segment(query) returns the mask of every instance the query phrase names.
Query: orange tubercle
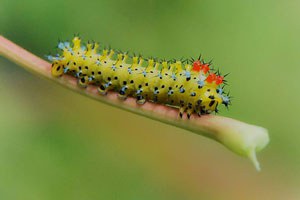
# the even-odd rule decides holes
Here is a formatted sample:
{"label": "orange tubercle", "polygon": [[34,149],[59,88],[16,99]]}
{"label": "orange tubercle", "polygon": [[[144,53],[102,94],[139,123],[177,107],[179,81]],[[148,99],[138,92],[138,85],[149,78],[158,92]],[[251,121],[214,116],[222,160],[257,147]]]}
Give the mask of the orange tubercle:
{"label": "orange tubercle", "polygon": [[206,82],[211,83],[216,80],[217,77],[216,74],[212,73],[208,75],[206,79]]}
{"label": "orange tubercle", "polygon": [[219,85],[223,83],[224,77],[222,76],[217,76],[216,79],[216,84]]}
{"label": "orange tubercle", "polygon": [[201,67],[202,70],[205,75],[210,69],[209,66],[209,64],[203,64]]}
{"label": "orange tubercle", "polygon": [[195,71],[199,72],[201,69],[201,67],[202,63],[198,60],[193,63],[193,66],[192,70]]}
{"label": "orange tubercle", "polygon": [[193,66],[192,70],[198,72],[202,71],[205,75],[210,69],[209,66],[209,64],[203,64],[200,60],[196,60],[193,64]]}

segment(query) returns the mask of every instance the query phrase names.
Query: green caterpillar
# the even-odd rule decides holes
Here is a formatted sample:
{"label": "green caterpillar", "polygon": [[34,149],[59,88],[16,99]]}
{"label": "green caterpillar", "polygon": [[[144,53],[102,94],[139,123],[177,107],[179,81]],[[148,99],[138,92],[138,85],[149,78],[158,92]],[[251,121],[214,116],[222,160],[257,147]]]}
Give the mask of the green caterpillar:
{"label": "green caterpillar", "polygon": [[208,114],[214,111],[217,112],[217,108],[219,104],[223,104],[227,107],[230,103],[229,95],[225,95],[221,86],[225,82],[224,77],[218,74],[210,72],[210,64],[204,62],[199,59],[190,61],[184,64],[180,61],[169,62],[165,61],[157,61],[153,59],[148,59],[145,63],[143,58],[135,56],[131,58],[131,64],[127,64],[128,55],[123,53],[115,54],[113,50],[104,49],[101,54],[97,52],[99,45],[96,43],[89,43],[85,46],[81,46],[81,41],[79,37],[74,37],[72,46],[69,42],[60,42],[58,46],[62,53],[54,57],[49,55],[48,58],[52,63],[52,75],[57,77],[66,74],[72,75],[78,79],[78,84],[83,87],[87,87],[90,84],[98,86],[98,90],[100,94],[105,95],[109,90],[117,91],[120,99],[125,99],[129,96],[135,97],[138,104],[143,104],[147,101],[153,102],[179,108],[179,115],[181,118],[186,111],[188,119],[193,112],[199,115]]}

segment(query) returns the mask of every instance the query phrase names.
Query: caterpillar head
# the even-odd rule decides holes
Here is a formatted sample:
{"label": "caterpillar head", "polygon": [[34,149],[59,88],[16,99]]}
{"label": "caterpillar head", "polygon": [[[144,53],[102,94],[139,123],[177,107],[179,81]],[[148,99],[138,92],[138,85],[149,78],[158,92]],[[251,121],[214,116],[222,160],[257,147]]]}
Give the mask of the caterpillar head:
{"label": "caterpillar head", "polygon": [[213,111],[218,111],[217,107],[219,106],[217,105],[223,104],[227,107],[230,103],[230,101],[229,97],[223,94],[223,90],[220,86],[223,82],[224,77],[213,73],[212,73],[207,76],[203,82],[200,81],[199,84],[201,87],[202,92],[200,98],[199,102],[202,102],[198,105],[200,105],[200,109],[201,113],[210,113]]}
{"label": "caterpillar head", "polygon": [[223,102],[222,95],[221,96],[218,89],[216,89],[216,85],[210,84],[203,86],[203,88],[201,89],[203,92],[200,97],[200,105],[201,113],[210,113],[217,110],[217,106],[221,104]]}

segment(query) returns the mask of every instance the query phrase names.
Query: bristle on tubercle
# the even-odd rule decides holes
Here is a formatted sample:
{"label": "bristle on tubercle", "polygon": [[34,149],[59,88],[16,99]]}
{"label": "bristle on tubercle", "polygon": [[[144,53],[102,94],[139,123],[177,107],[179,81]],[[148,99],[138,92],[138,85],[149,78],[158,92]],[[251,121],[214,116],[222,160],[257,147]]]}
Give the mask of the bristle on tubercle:
{"label": "bristle on tubercle", "polygon": [[116,52],[110,48],[99,49],[100,45],[94,42],[89,42],[84,46],[79,37],[75,36],[71,42],[59,42],[58,46],[59,54],[55,56],[47,56],[48,60],[52,63],[52,75],[57,77],[66,74],[77,77],[79,86],[86,87],[90,84],[98,86],[99,93],[103,95],[110,91],[116,91],[121,99],[125,99],[129,96],[136,97],[138,105],[149,101],[179,108],[179,117],[183,117],[184,112],[188,113],[186,118],[190,118],[192,113],[200,115],[218,111],[218,105],[223,104],[227,107],[230,103],[230,99],[224,92],[225,76],[221,76],[219,72],[213,73],[211,69],[211,62],[205,63],[200,57],[196,59],[185,59],[166,61],[165,59],[161,60],[152,58],[144,58],[134,53],[132,57],[125,52],[118,51]]}

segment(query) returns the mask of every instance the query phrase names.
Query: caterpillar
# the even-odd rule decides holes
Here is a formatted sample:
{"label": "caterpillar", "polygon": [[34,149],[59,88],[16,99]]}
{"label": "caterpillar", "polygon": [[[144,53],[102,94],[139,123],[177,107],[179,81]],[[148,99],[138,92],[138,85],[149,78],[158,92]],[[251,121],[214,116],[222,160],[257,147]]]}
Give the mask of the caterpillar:
{"label": "caterpillar", "polygon": [[226,83],[225,76],[221,76],[217,70],[214,74],[210,68],[211,63],[206,63],[201,58],[182,61],[178,60],[169,61],[163,60],[159,61],[153,58],[145,59],[140,56],[130,56],[126,53],[115,53],[114,50],[104,48],[100,53],[98,52],[99,44],[92,42],[82,46],[80,37],[76,36],[72,39],[72,44],[69,42],[59,42],[58,47],[61,53],[54,56],[48,56],[48,60],[52,62],[51,72],[53,76],[58,77],[67,74],[78,78],[78,85],[82,87],[86,87],[91,84],[96,85],[100,94],[105,95],[109,91],[116,91],[120,99],[125,99],[129,96],[135,97],[138,104],[143,104],[147,101],[150,101],[179,109],[179,115],[182,119],[184,113],[186,113],[188,119],[194,112],[200,116],[204,114],[209,114],[213,112],[218,112],[217,105],[224,104],[227,108],[230,103],[230,97],[224,93],[224,87]]}

